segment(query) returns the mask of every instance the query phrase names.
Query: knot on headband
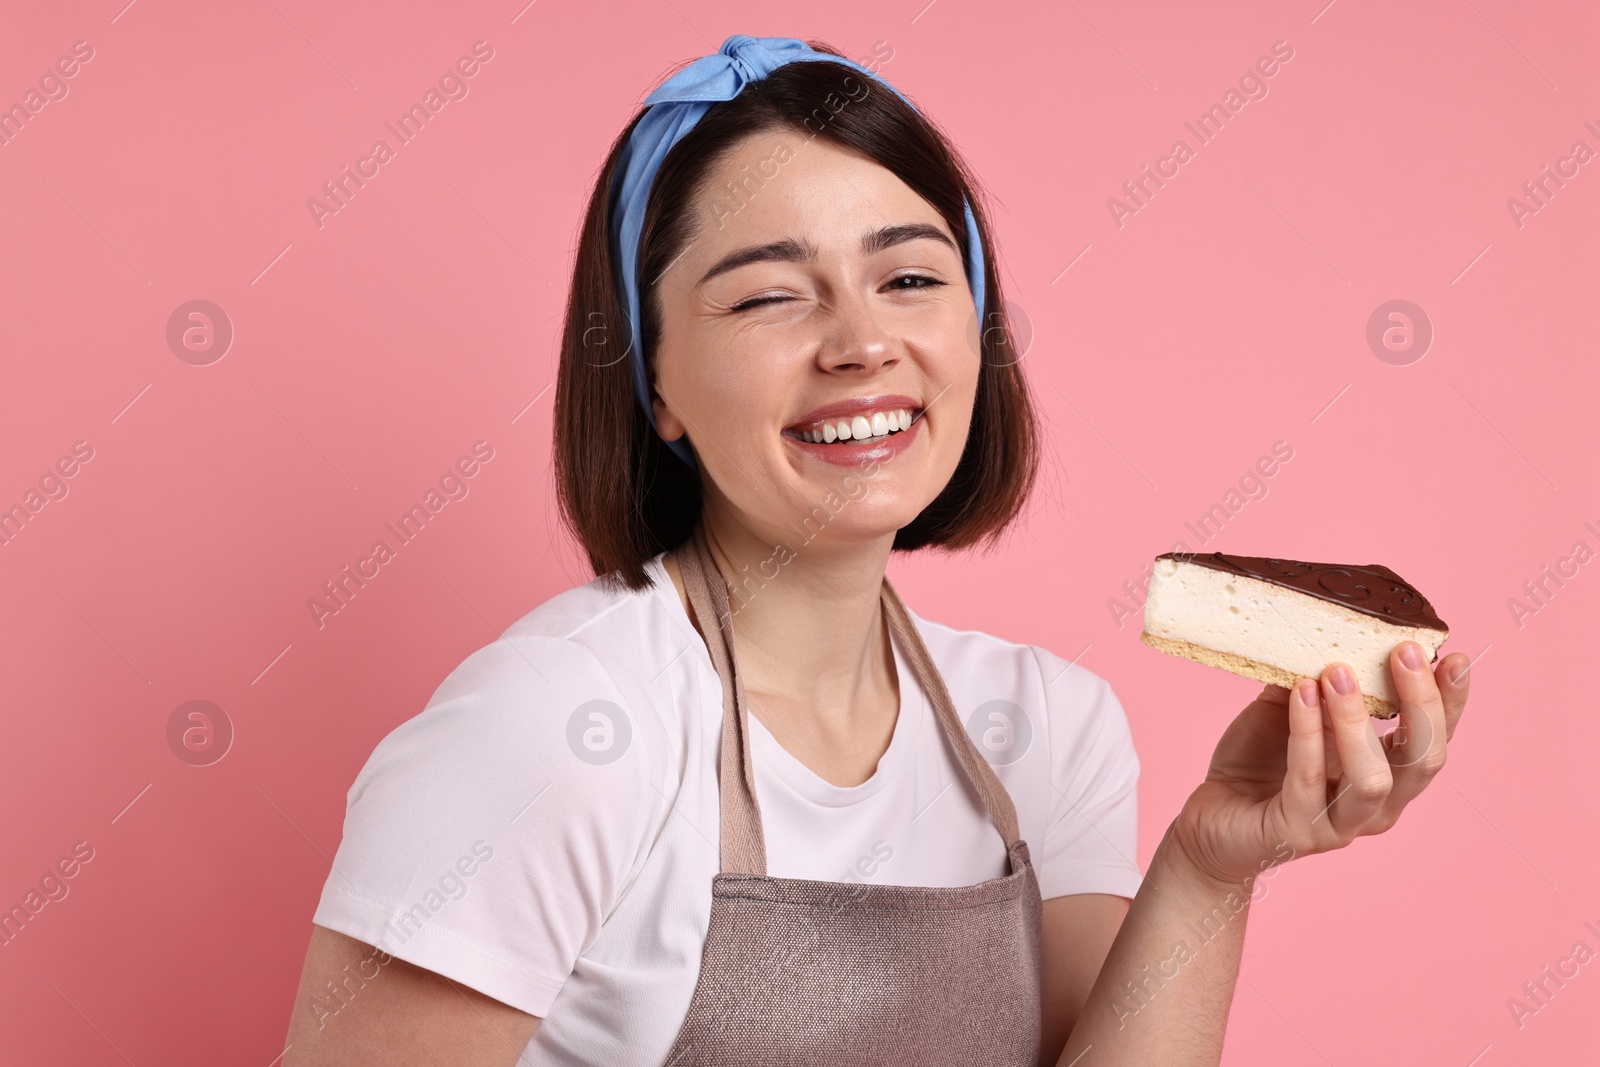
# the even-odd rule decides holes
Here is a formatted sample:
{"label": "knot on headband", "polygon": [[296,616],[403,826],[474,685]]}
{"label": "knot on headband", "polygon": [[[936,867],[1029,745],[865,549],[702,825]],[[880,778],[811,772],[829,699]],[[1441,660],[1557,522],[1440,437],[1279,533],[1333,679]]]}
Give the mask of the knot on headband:
{"label": "knot on headband", "polygon": [[[796,61],[824,61],[846,66],[893,90],[909,106],[915,106],[878,74],[845,58],[817,51],[795,38],[731,35],[716,53],[695,60],[656,88],[644,101],[646,109],[620,153],[611,191],[610,238],[630,330],[629,357],[632,363],[636,396],[654,430],[656,426],[647,374],[640,311],[639,244],[650,191],[665,155],[697,124],[713,104],[732,99],[748,84],[765,78],[778,68]],[[965,205],[967,272],[980,324],[984,315],[985,293],[982,246],[970,203]],[[665,443],[691,470],[697,466],[685,436]]]}

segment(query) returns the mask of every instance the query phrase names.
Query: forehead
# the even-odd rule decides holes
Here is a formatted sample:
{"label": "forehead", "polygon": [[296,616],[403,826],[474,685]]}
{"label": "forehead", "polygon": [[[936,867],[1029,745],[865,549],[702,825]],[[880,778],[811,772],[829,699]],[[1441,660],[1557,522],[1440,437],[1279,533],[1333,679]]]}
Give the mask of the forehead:
{"label": "forehead", "polygon": [[935,209],[891,171],[869,158],[794,129],[775,129],[751,135],[737,144],[708,171],[693,200],[697,236],[684,258],[708,259],[734,248],[787,237],[806,238],[820,248],[858,248],[861,234],[883,226],[921,222],[931,224],[950,235],[950,229]]}

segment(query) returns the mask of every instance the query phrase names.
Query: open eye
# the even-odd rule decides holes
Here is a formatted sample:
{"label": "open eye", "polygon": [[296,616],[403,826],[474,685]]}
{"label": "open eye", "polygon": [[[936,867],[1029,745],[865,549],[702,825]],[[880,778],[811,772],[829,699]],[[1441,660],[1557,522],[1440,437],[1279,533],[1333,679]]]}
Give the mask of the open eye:
{"label": "open eye", "polygon": [[[930,288],[950,284],[942,280],[920,274],[909,274],[899,276],[891,280],[889,284],[901,290]],[[917,282],[922,284],[911,286],[897,286],[901,282]]]}

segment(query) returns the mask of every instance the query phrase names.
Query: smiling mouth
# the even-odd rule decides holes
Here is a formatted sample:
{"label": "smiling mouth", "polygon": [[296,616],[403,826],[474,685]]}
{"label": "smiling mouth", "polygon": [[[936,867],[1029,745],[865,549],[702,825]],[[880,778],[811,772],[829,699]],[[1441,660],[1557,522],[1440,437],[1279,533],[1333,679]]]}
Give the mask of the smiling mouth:
{"label": "smiling mouth", "polygon": [[925,408],[900,408],[873,413],[869,415],[841,416],[817,421],[805,427],[790,427],[781,432],[786,436],[812,444],[868,445],[884,441],[897,434],[905,431],[922,418]]}

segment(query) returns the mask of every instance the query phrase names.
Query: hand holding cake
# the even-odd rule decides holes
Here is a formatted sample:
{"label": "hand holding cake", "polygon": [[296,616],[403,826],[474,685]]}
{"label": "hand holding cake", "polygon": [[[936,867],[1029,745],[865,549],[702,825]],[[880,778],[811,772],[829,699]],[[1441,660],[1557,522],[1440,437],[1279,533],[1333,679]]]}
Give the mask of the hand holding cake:
{"label": "hand holding cake", "polygon": [[[1237,555],[1170,553],[1156,558],[1140,640],[1162,651],[1269,683],[1223,732],[1204,782],[1189,797],[1173,826],[1172,844],[1193,868],[1222,883],[1250,880],[1263,864],[1343,847],[1358,836],[1386,832],[1444,765],[1447,747],[1468,697],[1470,660],[1459,652],[1439,660],[1438,649],[1450,632],[1426,598],[1391,569],[1378,565],[1340,565]],[[1398,727],[1379,738],[1372,719],[1398,716]]]}

